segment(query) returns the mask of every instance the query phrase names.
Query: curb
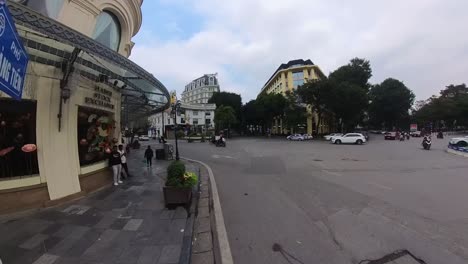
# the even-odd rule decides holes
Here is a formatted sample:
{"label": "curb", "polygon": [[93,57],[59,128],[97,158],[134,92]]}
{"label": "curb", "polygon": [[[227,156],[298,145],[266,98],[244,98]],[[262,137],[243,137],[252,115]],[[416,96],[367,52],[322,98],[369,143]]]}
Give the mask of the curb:
{"label": "curb", "polygon": [[449,153],[460,156],[465,157],[467,157],[468,159],[468,153],[459,151],[457,151],[449,148],[445,151],[448,153]]}
{"label": "curb", "polygon": [[218,264],[233,264],[233,260],[227,233],[225,226],[224,219],[221,206],[217,187],[213,172],[209,166],[203,162],[183,157],[184,160],[197,163],[205,167],[208,172],[209,176],[211,195],[212,208],[215,227],[213,231],[215,246],[214,244],[215,255],[218,255],[214,258],[219,261],[215,262]]}

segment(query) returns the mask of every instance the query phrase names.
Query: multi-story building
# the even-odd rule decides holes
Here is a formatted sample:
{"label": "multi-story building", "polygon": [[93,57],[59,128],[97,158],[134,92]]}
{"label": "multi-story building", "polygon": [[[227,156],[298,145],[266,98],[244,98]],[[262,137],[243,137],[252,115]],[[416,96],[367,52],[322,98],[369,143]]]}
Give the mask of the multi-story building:
{"label": "multi-story building", "polygon": [[[296,60],[293,60],[279,66],[277,70],[272,75],[265,84],[261,90],[260,94],[265,93],[267,94],[272,93],[285,95],[286,91],[292,91],[303,84],[313,80],[317,80],[325,76],[319,67],[313,63],[310,59],[307,60],[300,59]],[[314,112],[313,114],[309,105],[308,110],[309,114],[307,120],[307,124],[301,125],[298,127],[292,128],[284,127],[282,118],[275,118],[274,124],[272,124],[272,133],[275,134],[300,133],[306,133],[310,134],[319,133],[325,133],[328,129],[326,126],[316,127],[316,122],[317,118]]]}
{"label": "multi-story building", "polygon": [[217,74],[206,74],[201,77],[194,80],[185,86],[184,92],[182,93],[182,97],[181,102],[188,104],[206,104],[213,94],[220,91],[220,88],[217,76]]}
{"label": "multi-story building", "polygon": [[[143,0],[17,0],[13,1],[1,1],[0,45],[4,66],[7,60],[22,58],[20,62],[13,64],[15,82],[14,89],[0,85],[0,198],[0,213],[29,209],[76,198],[87,194],[106,185],[112,184],[112,173],[108,170],[107,153],[113,145],[119,143],[122,136],[121,128],[126,126],[124,120],[143,119],[157,111],[162,111],[169,100],[169,92],[154,76],[128,59],[133,47],[132,37],[139,31],[142,21],[141,7]],[[15,46],[14,55],[10,47],[13,42]],[[5,13],[7,7],[10,12]]]}
{"label": "multi-story building", "polygon": [[[185,133],[194,132],[205,133],[214,129],[214,121],[216,106],[215,104],[191,104],[181,103],[180,111],[177,116],[177,124],[180,125],[182,131],[187,132]],[[158,113],[151,116],[149,118],[152,136],[159,136],[164,132],[168,138],[173,138],[173,133],[169,133],[173,131],[174,121],[174,117],[171,113],[171,107],[163,112]]]}

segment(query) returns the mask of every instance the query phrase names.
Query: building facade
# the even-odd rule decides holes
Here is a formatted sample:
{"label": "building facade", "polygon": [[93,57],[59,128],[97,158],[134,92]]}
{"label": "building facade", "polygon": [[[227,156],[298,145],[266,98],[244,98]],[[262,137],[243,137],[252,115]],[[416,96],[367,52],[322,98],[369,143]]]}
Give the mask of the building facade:
{"label": "building facade", "polygon": [[[299,59],[297,60],[293,60],[279,66],[277,70],[272,75],[261,89],[260,95],[263,93],[268,94],[272,93],[285,95],[287,91],[294,91],[298,87],[310,81],[321,79],[325,76],[319,67],[313,63],[310,59],[307,60]],[[308,112],[307,124],[301,124],[297,127],[292,127],[292,128],[283,126],[283,120],[279,117],[274,119],[274,124],[272,124],[272,134],[278,134],[301,133],[314,134],[319,133],[319,134],[328,132],[328,126],[324,125],[320,127],[316,126],[317,115],[311,112],[311,106],[307,106]]]}
{"label": "building facade", "polygon": [[[142,24],[141,0],[18,0],[5,3],[13,17],[17,32],[29,57],[21,100],[14,100],[5,92],[0,92],[0,200],[0,213],[22,210],[55,203],[89,193],[111,182],[106,153],[112,146],[120,143],[122,122],[121,117],[123,109],[134,114],[130,119],[164,109],[170,99],[167,89],[152,75],[128,59],[134,44],[131,40]],[[7,40],[1,39],[1,45],[5,44]]]}
{"label": "building facade", "polygon": [[181,102],[188,104],[206,104],[213,94],[220,91],[220,86],[218,81],[217,74],[206,74],[199,78],[194,80],[186,85],[182,95]]}
{"label": "building facade", "polygon": [[[180,111],[177,116],[177,123],[186,134],[193,132],[200,133],[206,133],[214,130],[214,122],[216,106],[215,104],[190,104],[182,103],[181,106]],[[173,138],[173,132],[172,134],[174,123],[174,117],[171,113],[171,109],[167,109],[166,111],[155,114],[149,117],[149,120],[151,128],[151,136],[160,136],[164,132],[168,138]]]}

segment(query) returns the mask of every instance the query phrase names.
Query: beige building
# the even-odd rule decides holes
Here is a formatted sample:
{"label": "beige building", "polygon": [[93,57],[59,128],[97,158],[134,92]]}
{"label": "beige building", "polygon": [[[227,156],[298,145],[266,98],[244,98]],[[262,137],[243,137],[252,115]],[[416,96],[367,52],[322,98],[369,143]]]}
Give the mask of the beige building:
{"label": "beige building", "polygon": [[186,85],[184,90],[182,93],[182,97],[181,102],[188,104],[207,104],[209,99],[211,98],[213,94],[220,91],[220,87],[218,79],[216,74],[205,74],[205,75],[192,81]]}
{"label": "beige building", "polygon": [[[29,60],[21,100],[13,100],[6,93],[0,92],[0,200],[0,214],[8,212],[51,204],[89,193],[112,181],[107,167],[106,150],[121,140],[121,127],[125,126],[127,121],[146,117],[164,109],[170,100],[168,90],[152,75],[128,59],[134,44],[131,40],[142,24],[141,0],[20,0],[6,2],[14,19],[18,33],[29,56]],[[32,149],[25,148],[32,143]]]}
{"label": "beige building", "polygon": [[[297,60],[293,60],[279,66],[278,68],[268,80],[262,88],[260,94],[265,93],[267,94],[272,93],[285,95],[287,91],[292,91],[303,84],[313,80],[317,80],[325,76],[319,67],[313,63],[310,59],[306,60],[299,59]],[[275,118],[274,124],[272,126],[272,133],[275,134],[302,133],[312,134],[319,133],[324,133],[328,132],[328,126],[325,124],[320,127],[316,126],[317,115],[311,111],[309,105],[307,124],[299,124],[299,127],[290,128],[283,126],[283,120],[280,118]]]}

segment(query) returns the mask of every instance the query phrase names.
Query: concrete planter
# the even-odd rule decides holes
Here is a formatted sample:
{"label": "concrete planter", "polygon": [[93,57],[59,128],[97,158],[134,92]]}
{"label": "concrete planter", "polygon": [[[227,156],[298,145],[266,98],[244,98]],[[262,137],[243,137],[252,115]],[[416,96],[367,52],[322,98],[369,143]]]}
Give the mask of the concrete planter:
{"label": "concrete planter", "polygon": [[165,186],[164,188],[163,186],[163,191],[165,203],[166,206],[180,205],[182,204],[186,205],[190,203],[192,196],[192,188],[190,187],[180,188],[182,187],[173,187]]}

